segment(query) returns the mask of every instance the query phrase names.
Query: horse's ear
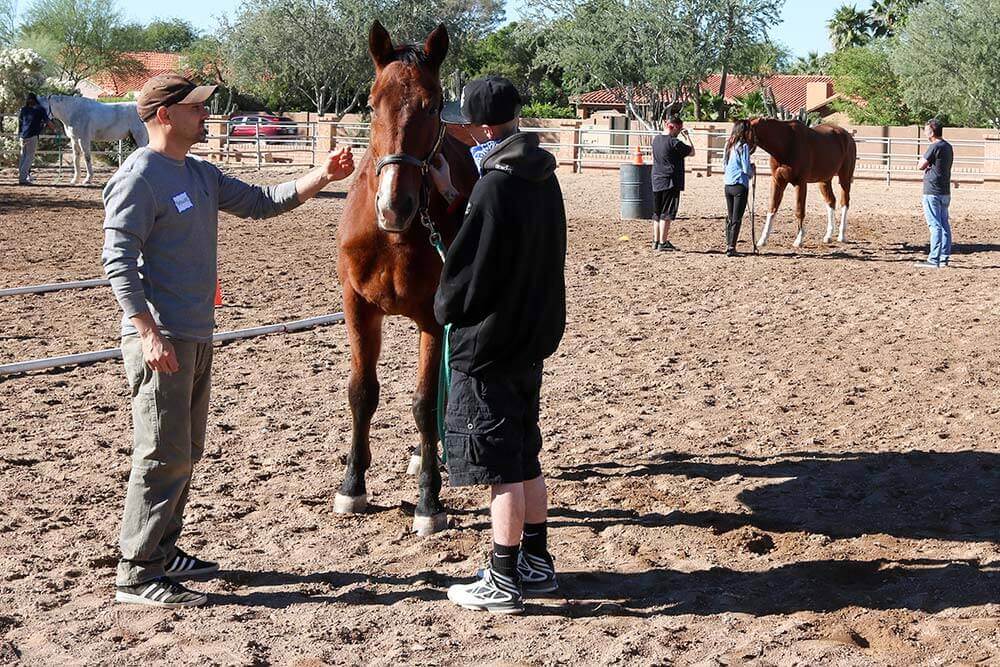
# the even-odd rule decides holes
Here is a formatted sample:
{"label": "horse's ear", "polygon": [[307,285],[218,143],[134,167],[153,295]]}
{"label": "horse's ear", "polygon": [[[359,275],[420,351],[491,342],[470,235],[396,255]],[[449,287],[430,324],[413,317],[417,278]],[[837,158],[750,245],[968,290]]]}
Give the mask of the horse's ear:
{"label": "horse's ear", "polygon": [[371,27],[369,35],[369,53],[378,70],[382,68],[394,60],[394,48],[389,34],[379,21],[376,20]]}
{"label": "horse's ear", "polygon": [[444,24],[439,24],[430,34],[425,41],[424,48],[424,52],[428,59],[431,66],[434,70],[439,70],[441,65],[447,54],[449,46],[449,38],[447,30]]}

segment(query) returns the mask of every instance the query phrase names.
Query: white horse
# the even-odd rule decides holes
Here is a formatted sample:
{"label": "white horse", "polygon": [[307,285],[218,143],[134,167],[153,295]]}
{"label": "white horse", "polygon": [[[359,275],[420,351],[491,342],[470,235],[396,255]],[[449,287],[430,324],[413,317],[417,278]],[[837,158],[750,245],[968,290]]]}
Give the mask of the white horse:
{"label": "white horse", "polygon": [[95,140],[102,141],[123,139],[131,134],[138,146],[148,145],[148,133],[137,112],[135,103],[104,103],[81,97],[58,95],[38,96],[39,103],[46,111],[51,119],[59,119],[63,123],[72,148],[74,174],[70,184],[76,184],[79,179],[79,159],[82,154],[86,164],[87,174],[81,184],[88,185],[93,177],[91,154],[91,142]]}

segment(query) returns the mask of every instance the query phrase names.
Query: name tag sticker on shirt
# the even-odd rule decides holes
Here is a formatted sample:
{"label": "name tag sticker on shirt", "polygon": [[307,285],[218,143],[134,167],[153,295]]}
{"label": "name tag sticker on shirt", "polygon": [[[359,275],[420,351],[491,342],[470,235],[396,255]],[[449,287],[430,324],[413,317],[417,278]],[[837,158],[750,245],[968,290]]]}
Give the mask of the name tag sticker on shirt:
{"label": "name tag sticker on shirt", "polygon": [[173,197],[173,201],[178,212],[182,213],[194,206],[186,192],[183,192]]}

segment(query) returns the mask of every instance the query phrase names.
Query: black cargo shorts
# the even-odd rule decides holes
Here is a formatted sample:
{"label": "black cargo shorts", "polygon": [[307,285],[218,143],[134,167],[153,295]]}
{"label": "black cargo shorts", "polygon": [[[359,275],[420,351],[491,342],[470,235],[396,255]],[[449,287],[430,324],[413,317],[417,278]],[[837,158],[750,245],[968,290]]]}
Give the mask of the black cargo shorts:
{"label": "black cargo shorts", "polygon": [[542,376],[542,363],[517,371],[490,372],[474,376],[453,369],[445,421],[445,444],[450,486],[485,485],[516,483],[534,479],[542,474],[539,458],[542,442],[539,426],[539,399]]}

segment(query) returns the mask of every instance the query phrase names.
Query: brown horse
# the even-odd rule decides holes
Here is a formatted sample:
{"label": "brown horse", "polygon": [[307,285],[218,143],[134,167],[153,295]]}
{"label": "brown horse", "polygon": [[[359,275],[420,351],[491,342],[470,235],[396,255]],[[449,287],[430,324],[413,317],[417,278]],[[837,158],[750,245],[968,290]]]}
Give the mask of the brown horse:
{"label": "brown horse", "polygon": [[371,462],[369,437],[371,420],[379,402],[379,385],[376,369],[381,350],[383,317],[401,314],[414,322],[420,331],[418,374],[412,409],[420,436],[419,497],[415,510],[414,531],[425,535],[445,528],[447,518],[439,498],[442,477],[438,468],[436,408],[438,374],[442,345],[442,331],[433,314],[433,301],[443,261],[431,243],[428,224],[435,226],[446,245],[453,240],[462,219],[462,209],[449,213],[447,204],[432,185],[427,171],[429,163],[442,154],[450,165],[455,187],[467,197],[478,176],[467,146],[447,134],[439,116],[444,100],[438,72],[448,50],[447,28],[439,25],[420,46],[394,46],[387,31],[377,21],[370,30],[369,51],[377,72],[369,100],[372,120],[370,144],[349,190],[344,216],[339,229],[339,274],[352,357],[348,393],[353,420],[353,430],[345,477],[335,500],[335,512],[360,513],[368,506],[365,474]]}
{"label": "brown horse", "polygon": [[781,203],[786,185],[796,185],[796,216],[798,223],[798,233],[793,245],[798,248],[803,242],[805,230],[804,224],[807,183],[819,183],[819,189],[827,205],[828,224],[824,242],[829,244],[833,235],[836,201],[832,185],[833,176],[838,176],[842,205],[838,242],[845,242],[851,185],[855,169],[857,150],[853,136],[842,128],[831,125],[820,125],[811,129],[799,121],[783,121],[772,119],[759,118],[751,120],[751,145],[761,147],[771,155],[772,188],[771,203],[758,245],[764,246],[772,228],[773,219]]}

